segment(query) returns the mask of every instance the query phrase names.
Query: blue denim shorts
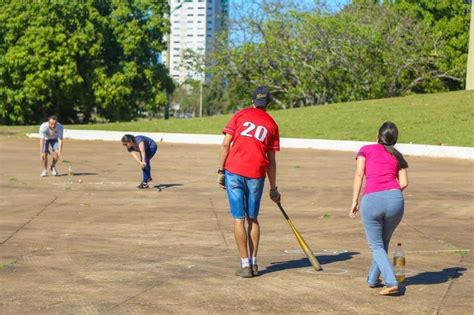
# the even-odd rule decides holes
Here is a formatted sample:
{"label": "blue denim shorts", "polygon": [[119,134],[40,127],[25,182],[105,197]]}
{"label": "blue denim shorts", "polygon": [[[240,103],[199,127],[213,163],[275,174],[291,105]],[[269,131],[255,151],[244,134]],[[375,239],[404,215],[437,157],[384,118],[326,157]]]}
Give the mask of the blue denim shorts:
{"label": "blue denim shorts", "polygon": [[42,153],[50,153],[49,148],[49,146],[51,146],[54,152],[59,150],[59,146],[58,139],[45,139],[43,144]]}
{"label": "blue denim shorts", "polygon": [[248,217],[253,219],[257,217],[259,213],[261,197],[263,192],[265,177],[256,179],[244,177],[230,172],[226,170],[225,173],[225,180],[227,195],[230,207],[231,214],[234,219],[243,219]]}

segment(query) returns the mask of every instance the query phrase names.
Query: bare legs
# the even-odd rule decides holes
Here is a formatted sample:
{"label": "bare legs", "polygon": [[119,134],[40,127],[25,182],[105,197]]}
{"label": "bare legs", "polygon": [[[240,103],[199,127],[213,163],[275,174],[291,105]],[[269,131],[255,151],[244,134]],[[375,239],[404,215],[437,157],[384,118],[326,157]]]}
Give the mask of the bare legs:
{"label": "bare legs", "polygon": [[234,219],[234,235],[239,253],[241,258],[248,258],[249,254],[254,257],[258,256],[257,255],[260,235],[260,229],[258,221],[255,217],[255,219],[247,218],[248,225],[248,229],[245,228],[244,219]]}

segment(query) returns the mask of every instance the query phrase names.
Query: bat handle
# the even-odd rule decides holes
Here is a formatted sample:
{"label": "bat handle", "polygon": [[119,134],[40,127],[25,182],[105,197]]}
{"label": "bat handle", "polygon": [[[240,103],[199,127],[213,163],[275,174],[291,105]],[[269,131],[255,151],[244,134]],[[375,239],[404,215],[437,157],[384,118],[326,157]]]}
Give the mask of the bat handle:
{"label": "bat handle", "polygon": [[286,220],[290,220],[289,219],[288,215],[287,215],[285,210],[283,208],[281,204],[281,202],[278,202],[277,204],[282,213]]}

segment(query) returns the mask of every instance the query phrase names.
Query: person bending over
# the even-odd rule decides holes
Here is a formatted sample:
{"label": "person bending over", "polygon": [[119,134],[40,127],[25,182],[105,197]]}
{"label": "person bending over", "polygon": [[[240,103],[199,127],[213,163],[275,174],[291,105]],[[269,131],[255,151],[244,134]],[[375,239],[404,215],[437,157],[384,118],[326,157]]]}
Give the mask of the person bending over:
{"label": "person bending over", "polygon": [[46,177],[48,174],[48,156],[50,153],[49,149],[51,148],[53,152],[52,160],[51,164],[49,168],[53,176],[57,176],[58,172],[56,166],[56,164],[62,155],[63,143],[63,135],[64,129],[62,125],[58,121],[57,116],[50,116],[46,122],[42,123],[39,129],[40,141],[40,147],[41,159],[44,169],[41,174],[41,177]]}
{"label": "person bending over", "polygon": [[151,172],[151,166],[150,162],[157,150],[157,145],[154,140],[148,137],[140,135],[135,136],[127,134],[122,137],[122,144],[142,168],[142,182],[136,188],[143,189],[149,188],[149,182],[152,181]]}

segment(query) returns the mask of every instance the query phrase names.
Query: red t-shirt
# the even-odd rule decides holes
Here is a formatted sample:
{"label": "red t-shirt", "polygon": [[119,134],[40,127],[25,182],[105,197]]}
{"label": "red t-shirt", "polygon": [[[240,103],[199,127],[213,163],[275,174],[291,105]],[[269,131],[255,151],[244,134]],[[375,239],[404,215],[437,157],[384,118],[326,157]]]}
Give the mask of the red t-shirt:
{"label": "red t-shirt", "polygon": [[280,151],[278,126],[270,115],[261,109],[251,107],[240,111],[235,114],[224,128],[223,133],[232,135],[233,137],[231,148],[225,164],[225,169],[235,174],[250,178],[260,178],[265,177],[266,170],[269,162],[267,156],[268,151]]}

